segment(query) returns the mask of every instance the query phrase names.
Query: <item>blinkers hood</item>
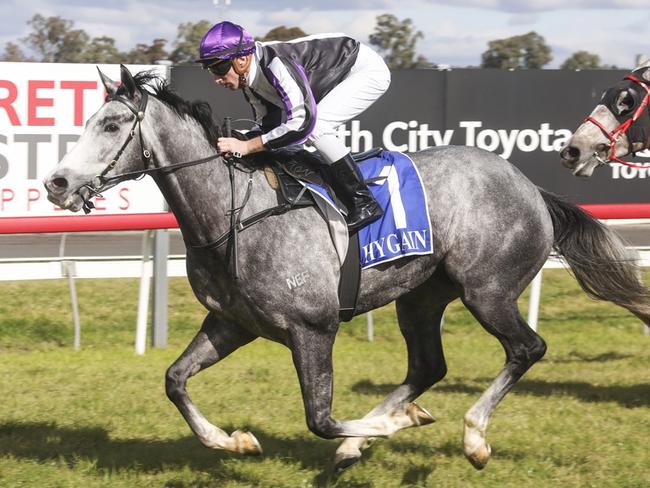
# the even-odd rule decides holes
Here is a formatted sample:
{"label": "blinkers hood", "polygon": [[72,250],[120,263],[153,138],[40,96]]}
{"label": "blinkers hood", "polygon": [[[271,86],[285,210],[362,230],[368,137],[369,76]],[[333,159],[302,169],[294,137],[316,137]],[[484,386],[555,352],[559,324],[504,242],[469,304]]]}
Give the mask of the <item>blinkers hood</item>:
{"label": "blinkers hood", "polygon": [[[643,87],[631,79],[625,78],[604,93],[600,103],[606,106],[621,125],[632,116],[642,102],[646,95],[643,91]],[[630,126],[627,132],[627,136],[631,142],[648,143],[650,136],[650,107],[646,107],[643,113],[639,114],[639,118]],[[624,90],[633,100],[631,107],[621,112],[619,110],[618,104],[620,95]],[[650,85],[643,76],[646,71],[650,70],[650,66],[634,71],[633,75]]]}

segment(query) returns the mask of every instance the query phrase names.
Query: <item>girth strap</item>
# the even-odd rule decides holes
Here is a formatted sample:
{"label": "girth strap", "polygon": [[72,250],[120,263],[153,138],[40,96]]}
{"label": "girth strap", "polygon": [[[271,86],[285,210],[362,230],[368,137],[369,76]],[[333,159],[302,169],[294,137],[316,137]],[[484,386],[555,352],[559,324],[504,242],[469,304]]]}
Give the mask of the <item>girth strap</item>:
{"label": "girth strap", "polygon": [[341,321],[346,322],[350,321],[353,317],[356,309],[360,285],[361,266],[360,263],[360,247],[358,233],[357,231],[350,235],[347,254],[343,264],[340,270],[340,275],[338,291],[339,301],[339,317]]}

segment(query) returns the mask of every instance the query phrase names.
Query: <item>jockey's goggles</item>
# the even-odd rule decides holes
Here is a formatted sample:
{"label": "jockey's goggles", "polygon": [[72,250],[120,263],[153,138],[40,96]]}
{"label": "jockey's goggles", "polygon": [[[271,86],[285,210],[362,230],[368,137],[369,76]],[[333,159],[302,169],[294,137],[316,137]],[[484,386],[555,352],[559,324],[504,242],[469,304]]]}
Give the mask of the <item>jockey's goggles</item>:
{"label": "jockey's goggles", "polygon": [[225,60],[220,60],[207,66],[207,69],[214,75],[223,77],[228,73],[232,65],[232,59],[227,59]]}

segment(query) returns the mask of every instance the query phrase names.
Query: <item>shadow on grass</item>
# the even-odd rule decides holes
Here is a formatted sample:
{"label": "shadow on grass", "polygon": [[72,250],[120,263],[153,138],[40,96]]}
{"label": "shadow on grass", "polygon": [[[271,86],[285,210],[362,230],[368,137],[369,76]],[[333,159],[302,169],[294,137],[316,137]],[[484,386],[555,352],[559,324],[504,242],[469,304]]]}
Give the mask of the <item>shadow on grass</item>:
{"label": "shadow on grass", "polygon": [[[389,440],[387,444],[392,451],[399,453],[426,453],[430,455],[429,459],[433,460],[437,457],[456,458],[464,458],[462,439],[459,438],[458,441],[447,441],[439,445],[431,444],[426,444],[409,441],[402,441],[394,438]],[[526,458],[526,454],[506,448],[498,448],[498,453],[500,457],[519,462]],[[431,466],[431,470],[435,469],[435,466]]]}
{"label": "shadow on grass", "polygon": [[[100,427],[62,427],[53,423],[35,422],[0,424],[0,457],[7,456],[44,462],[63,462],[71,468],[81,461],[91,461],[96,467],[98,477],[107,472],[118,472],[132,470],[149,473],[162,472],[166,469],[181,469],[186,467],[194,471],[208,473],[213,480],[236,481],[256,483],[258,479],[248,479],[237,460],[242,460],[247,463],[257,463],[266,458],[278,459],[284,463],[298,464],[303,468],[323,471],[314,479],[318,486],[329,484],[333,478],[331,471],[336,444],[313,438],[281,438],[266,433],[257,427],[250,427],[264,448],[264,454],[262,458],[246,457],[206,448],[193,436],[167,440],[127,439],[111,439],[108,431]],[[224,430],[231,431],[232,427],[224,426]],[[167,486],[175,486],[173,481]]]}
{"label": "shadow on grass", "polygon": [[[351,388],[352,392],[368,395],[388,395],[399,385],[395,384],[376,384],[370,380],[365,379],[355,383]],[[472,394],[481,393],[485,390],[479,387],[460,383],[446,383],[443,381],[433,387],[436,392],[465,393]]]}
{"label": "shadow on grass", "polygon": [[569,395],[574,397],[581,401],[590,403],[607,402],[614,402],[626,408],[650,407],[650,384],[639,384],[624,386],[599,386],[584,382],[557,382],[537,380],[522,380],[515,386],[513,392],[521,394],[531,394],[536,396]]}
{"label": "shadow on grass", "polygon": [[[558,382],[538,380],[522,380],[514,386],[514,394],[529,394],[542,397],[564,395],[570,395],[584,402],[614,402],[626,408],[650,407],[650,384],[639,384],[623,386],[599,386],[584,382]],[[483,377],[471,381],[473,382],[487,385],[483,387],[458,382],[450,383],[442,382],[434,386],[433,391],[438,392],[473,394],[481,394],[493,379]],[[397,385],[389,384],[376,384],[369,380],[361,380],[351,387],[353,392],[370,395],[378,394],[387,395],[395,389]]]}
{"label": "shadow on grass", "polygon": [[58,320],[54,321],[46,317],[41,317],[29,319],[10,317],[12,318],[0,318],[0,347],[20,349],[30,347],[35,343],[48,343],[54,346],[63,346],[71,342],[71,335],[66,326]]}
{"label": "shadow on grass", "polygon": [[544,358],[543,361],[560,364],[564,363],[587,362],[606,362],[627,359],[635,357],[633,354],[623,354],[612,351],[595,355],[586,354],[579,351],[572,351],[567,355],[562,357]]}
{"label": "shadow on grass", "polygon": [[[632,316],[624,311],[620,312],[608,313],[601,310],[591,312],[583,311],[572,313],[567,313],[563,311],[556,314],[548,314],[539,320],[540,329],[544,325],[548,325],[574,321],[583,322],[583,321],[597,323],[601,323],[606,320],[623,320],[628,319]],[[548,298],[550,301],[551,297]]]}

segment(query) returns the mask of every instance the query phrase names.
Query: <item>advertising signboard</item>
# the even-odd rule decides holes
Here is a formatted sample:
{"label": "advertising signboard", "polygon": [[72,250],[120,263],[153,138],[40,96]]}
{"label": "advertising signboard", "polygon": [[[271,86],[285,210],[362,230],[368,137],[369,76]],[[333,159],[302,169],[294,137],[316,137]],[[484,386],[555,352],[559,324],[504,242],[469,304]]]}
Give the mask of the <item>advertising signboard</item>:
{"label": "advertising signboard", "polygon": [[[105,92],[95,65],[76,64],[22,63],[0,62],[0,217],[60,217],[74,214],[56,207],[48,201],[42,180],[78,139],[83,130],[86,121],[104,102]],[[124,182],[114,189],[95,199],[95,215],[115,215],[157,213],[164,211],[164,200],[152,179],[146,178],[140,182]],[[119,80],[119,65],[99,65],[100,69],[111,78]],[[166,74],[166,66],[128,66],[133,72],[154,69],[164,78]]]}
{"label": "advertising signboard", "polygon": [[[393,71],[390,89],[361,116],[341,127],[339,133],[354,152],[378,146],[391,150],[412,151],[448,144],[478,146],[498,154],[511,162],[536,184],[580,204],[629,204],[650,202],[650,175],[646,168],[632,168],[618,164],[599,169],[589,180],[576,178],[560,164],[559,151],[577,127],[597,104],[604,90],[622,78],[627,71],[613,70],[569,71],[565,70],[496,70],[464,69],[440,71],[420,69]],[[173,84],[184,98],[209,101],[217,117],[229,116],[235,119],[250,119],[251,113],[241,94],[216,86],[210,74],[197,67],[179,66],[172,69]],[[650,155],[647,151],[629,159],[650,169]],[[240,120],[233,125],[240,128],[251,127],[248,120]]]}

